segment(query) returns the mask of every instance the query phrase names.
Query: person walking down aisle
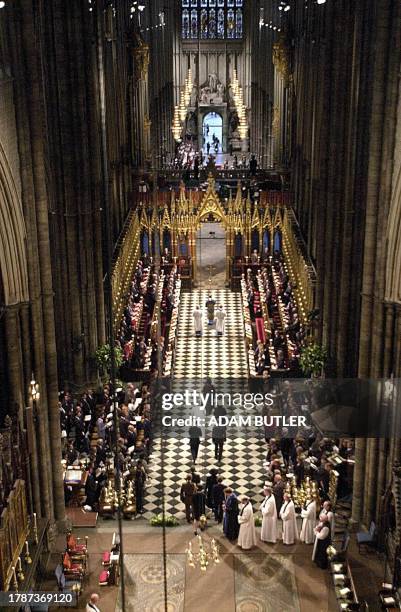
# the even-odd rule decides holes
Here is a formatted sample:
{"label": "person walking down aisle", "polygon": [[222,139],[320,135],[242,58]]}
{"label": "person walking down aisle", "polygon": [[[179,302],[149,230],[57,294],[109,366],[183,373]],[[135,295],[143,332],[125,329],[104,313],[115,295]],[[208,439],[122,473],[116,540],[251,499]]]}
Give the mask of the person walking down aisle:
{"label": "person walking down aisle", "polygon": [[223,531],[226,537],[231,541],[232,541],[238,538],[239,529],[238,516],[238,499],[231,488],[227,487],[224,491],[225,497],[224,512],[223,527]]}
{"label": "person walking down aisle", "polygon": [[213,507],[215,519],[217,523],[221,523],[223,519],[223,512],[224,494],[225,486],[223,483],[223,477],[220,476],[217,483],[213,487],[212,493],[213,497]]}
{"label": "person walking down aisle", "polygon": [[248,550],[255,546],[257,542],[253,510],[252,505],[248,496],[244,495],[241,498],[241,505],[238,517],[238,521],[240,526],[238,540],[238,546],[245,550]]}
{"label": "person walking down aisle", "polygon": [[224,334],[225,326],[226,313],[222,305],[220,305],[217,310],[216,315],[216,332],[218,336],[222,336]]}
{"label": "person walking down aisle", "polygon": [[295,507],[293,502],[289,494],[285,492],[284,497],[284,502],[282,507],[280,511],[280,517],[283,522],[283,544],[290,545],[294,544],[296,539],[298,539],[298,530],[296,520]]}
{"label": "person walking down aisle", "polygon": [[211,294],[209,294],[208,298],[205,305],[206,305],[207,312],[208,318],[208,325],[213,325],[215,317],[215,309],[216,301],[213,299]]}
{"label": "person walking down aisle", "polygon": [[203,491],[203,485],[198,485],[193,497],[192,503],[193,507],[194,525],[194,534],[198,536],[198,531],[200,519],[202,515],[205,515],[206,511],[205,495]]}
{"label": "person walking down aisle", "polygon": [[314,531],[316,524],[316,500],[309,500],[305,506],[302,510],[301,515],[303,519],[302,526],[300,534],[300,540],[308,544],[314,544],[315,535]]}
{"label": "person walking down aisle", "polygon": [[191,426],[189,429],[189,438],[192,460],[195,465],[198,455],[200,443],[200,439],[202,435],[202,430],[197,426]]}
{"label": "person walking down aisle", "polygon": [[270,487],[265,487],[264,490],[265,498],[262,503],[260,508],[262,516],[261,541],[267,542],[275,544],[277,539],[277,511],[275,498]]}
{"label": "person walking down aisle", "polygon": [[184,503],[187,523],[191,523],[192,513],[192,506],[193,496],[196,490],[196,485],[192,481],[192,475],[187,475],[185,483],[183,483],[181,487],[180,496],[182,503]]}
{"label": "person walking down aisle", "polygon": [[199,305],[197,305],[193,312],[193,318],[195,335],[199,337],[202,335],[203,326],[202,315],[202,310],[201,310]]}

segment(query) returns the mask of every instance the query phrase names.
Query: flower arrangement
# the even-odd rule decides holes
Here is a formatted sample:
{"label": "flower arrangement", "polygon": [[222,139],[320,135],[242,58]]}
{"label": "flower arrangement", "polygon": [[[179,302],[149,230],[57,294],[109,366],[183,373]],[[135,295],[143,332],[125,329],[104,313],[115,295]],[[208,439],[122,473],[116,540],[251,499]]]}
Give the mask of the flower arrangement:
{"label": "flower arrangement", "polygon": [[321,376],[328,359],[328,353],[326,348],[316,343],[313,343],[306,346],[301,350],[300,365],[303,373],[307,376],[317,377]]}
{"label": "flower arrangement", "polygon": [[[103,373],[111,374],[111,349],[109,344],[105,344],[98,347],[95,354],[95,359],[97,368]],[[114,348],[114,352],[115,366],[116,370],[120,367],[123,361],[123,355],[122,350],[120,346],[116,345]]]}
{"label": "flower arrangement", "polygon": [[174,516],[167,514],[165,514],[163,519],[163,514],[158,514],[154,516],[149,520],[150,525],[156,527],[163,527],[161,526],[170,527],[174,527],[179,526],[179,522]]}
{"label": "flower arrangement", "polygon": [[254,519],[255,528],[256,527],[261,527],[262,525],[262,517],[257,515],[256,515]]}

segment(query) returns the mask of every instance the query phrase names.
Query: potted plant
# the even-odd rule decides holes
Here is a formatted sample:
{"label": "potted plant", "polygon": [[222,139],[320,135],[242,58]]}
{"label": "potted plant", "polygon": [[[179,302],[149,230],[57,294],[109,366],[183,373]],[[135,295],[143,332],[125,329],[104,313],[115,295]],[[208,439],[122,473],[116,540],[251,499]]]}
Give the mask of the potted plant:
{"label": "potted plant", "polygon": [[313,378],[321,377],[328,358],[328,353],[326,348],[316,343],[313,343],[306,346],[301,350],[300,365],[302,371],[306,376],[310,376]]}

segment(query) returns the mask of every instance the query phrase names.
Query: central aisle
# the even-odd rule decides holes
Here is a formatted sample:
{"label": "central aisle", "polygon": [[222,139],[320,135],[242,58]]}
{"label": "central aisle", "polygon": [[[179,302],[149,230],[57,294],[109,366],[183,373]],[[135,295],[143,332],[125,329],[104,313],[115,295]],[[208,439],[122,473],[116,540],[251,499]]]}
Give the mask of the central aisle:
{"label": "central aisle", "polygon": [[[209,293],[205,290],[195,290],[189,293],[183,293],[181,297],[176,345],[174,376],[175,381],[183,379],[205,379],[207,375],[212,378],[227,379],[248,378],[247,356],[245,349],[243,316],[241,302],[241,294],[224,289],[211,290],[211,295],[216,301],[216,307],[221,304],[227,313],[225,335],[217,338],[214,326],[208,326],[205,306]],[[192,313],[198,304],[203,308],[204,316],[203,337],[197,338],[194,334]]]}
{"label": "central aisle", "polygon": [[[217,304],[222,304],[227,313],[225,336],[217,337],[214,328],[208,328],[205,305],[208,293],[205,289],[181,294],[174,369],[171,392],[184,393],[188,388],[201,391],[207,375],[211,377],[219,393],[247,393],[248,378],[247,359],[244,338],[244,325],[240,294],[223,289],[210,291]],[[202,428],[202,437],[195,469],[201,473],[203,484],[211,467],[218,467],[226,486],[232,486],[237,494],[250,494],[256,510],[262,498],[261,491],[264,481],[265,442],[263,429],[228,427],[221,465],[217,465],[214,456],[214,447],[210,427]],[[165,511],[181,519],[185,518],[184,507],[180,500],[180,488],[192,464],[189,442],[188,427],[164,428],[162,432],[155,432],[150,468],[151,479],[146,490],[145,518],[149,518],[162,511],[162,478],[164,483]],[[204,309],[204,334],[200,339],[194,336],[192,313],[198,303]],[[206,416],[195,409],[182,407],[171,410],[168,414],[174,417],[182,417],[191,414]],[[232,408],[226,410],[229,416],[243,414],[243,408]],[[164,449],[164,477],[161,457],[162,437]]]}

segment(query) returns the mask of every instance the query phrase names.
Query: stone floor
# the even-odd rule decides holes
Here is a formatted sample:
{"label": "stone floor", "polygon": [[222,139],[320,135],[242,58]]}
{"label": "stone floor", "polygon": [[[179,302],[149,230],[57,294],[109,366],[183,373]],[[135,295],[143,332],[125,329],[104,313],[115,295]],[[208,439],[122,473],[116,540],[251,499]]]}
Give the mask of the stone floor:
{"label": "stone floor", "polygon": [[[209,567],[206,573],[187,567],[185,552],[190,539],[195,543],[192,528],[183,526],[167,529],[165,545],[168,561],[168,573],[169,611],[210,612],[213,608],[221,612],[248,612],[292,610],[296,612],[329,612],[336,610],[330,575],[316,567],[311,560],[311,547],[300,543],[288,547],[279,542],[273,546],[259,542],[256,548],[246,553],[222,537],[220,528],[213,525],[205,532],[205,542],[214,537],[219,541],[221,561],[218,565]],[[160,528],[150,527],[144,519],[124,523],[124,535],[123,544],[128,576],[126,582],[127,610],[163,611],[161,604],[163,597],[162,566],[163,534]],[[100,608],[102,612],[118,612],[118,589],[114,587],[98,587],[98,579],[101,569],[101,553],[109,548],[116,525],[115,521],[99,521],[97,529],[84,531],[76,530],[77,536],[89,535],[89,573],[78,609],[84,609],[86,600],[92,591],[100,593]],[[52,555],[49,561],[47,579],[41,588],[54,589],[55,584],[53,572],[64,546],[64,538],[60,537],[57,542],[59,553]]]}

